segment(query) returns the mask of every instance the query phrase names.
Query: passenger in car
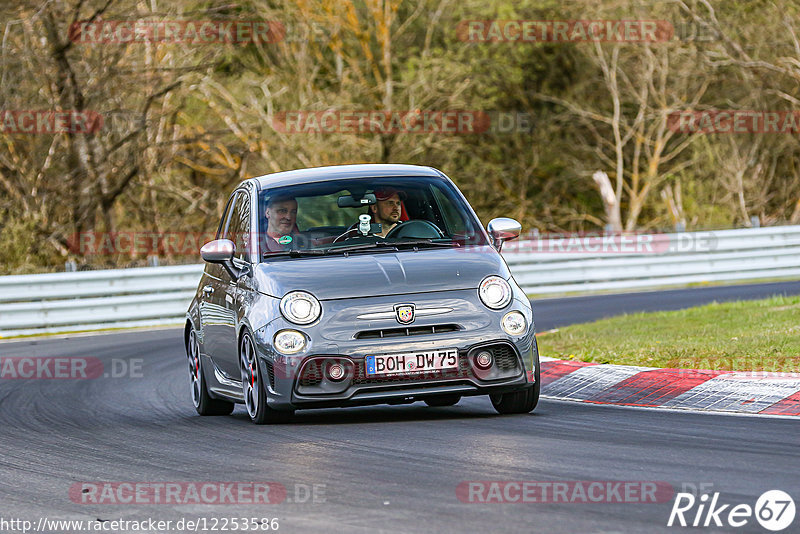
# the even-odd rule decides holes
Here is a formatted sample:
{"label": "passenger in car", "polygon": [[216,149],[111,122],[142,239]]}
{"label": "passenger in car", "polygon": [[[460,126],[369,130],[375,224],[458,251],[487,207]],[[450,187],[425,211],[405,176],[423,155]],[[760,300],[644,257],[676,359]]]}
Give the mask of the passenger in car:
{"label": "passenger in car", "polygon": [[265,216],[268,220],[267,231],[267,235],[263,241],[269,251],[280,251],[289,249],[294,238],[293,236],[297,235],[299,231],[296,224],[296,220],[298,211],[298,205],[296,199],[292,197],[276,197],[269,200],[265,209]]}

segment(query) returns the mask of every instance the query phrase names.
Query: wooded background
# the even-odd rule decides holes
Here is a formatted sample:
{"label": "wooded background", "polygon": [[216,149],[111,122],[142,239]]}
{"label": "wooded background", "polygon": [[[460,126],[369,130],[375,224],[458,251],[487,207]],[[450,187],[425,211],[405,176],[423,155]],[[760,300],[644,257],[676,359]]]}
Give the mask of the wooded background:
{"label": "wooded background", "polygon": [[[289,0],[220,2],[151,0],[143,1],[16,0],[0,6],[0,110],[74,110],[99,112],[105,122],[98,133],[24,134],[0,130],[0,273],[63,270],[67,259],[84,268],[146,264],[142,253],[82,257],[69,248],[70,237],[81,232],[213,232],[231,189],[242,179],[280,170],[344,163],[393,162],[436,166],[454,179],[484,221],[503,215],[520,219],[524,229],[546,232],[596,231],[608,226],[627,231],[715,228],[800,222],[800,135],[788,133],[686,134],[669,129],[668,114],[685,110],[800,110],[800,4],[797,0],[525,1],[450,0],[388,1]],[[275,117],[290,110],[468,110],[530,115],[532,128],[522,131],[463,134],[423,133],[351,133],[289,134],[273,126]],[[273,43],[85,43],[70,38],[70,27],[86,20],[277,21],[287,30],[283,39]],[[560,20],[667,20],[676,32],[666,42],[464,42],[456,31],[462,21],[495,19]],[[199,255],[177,257],[166,253],[160,262],[199,262]],[[592,178],[600,170],[609,177],[605,184]]]}

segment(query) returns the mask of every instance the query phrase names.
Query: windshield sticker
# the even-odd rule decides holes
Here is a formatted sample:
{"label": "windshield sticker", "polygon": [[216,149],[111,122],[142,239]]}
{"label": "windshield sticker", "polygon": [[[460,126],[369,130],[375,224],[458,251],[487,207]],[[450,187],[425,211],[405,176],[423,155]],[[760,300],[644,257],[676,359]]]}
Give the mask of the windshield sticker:
{"label": "windshield sticker", "polygon": [[292,242],[293,238],[289,235],[286,235],[279,238],[278,241],[279,244],[288,244]]}

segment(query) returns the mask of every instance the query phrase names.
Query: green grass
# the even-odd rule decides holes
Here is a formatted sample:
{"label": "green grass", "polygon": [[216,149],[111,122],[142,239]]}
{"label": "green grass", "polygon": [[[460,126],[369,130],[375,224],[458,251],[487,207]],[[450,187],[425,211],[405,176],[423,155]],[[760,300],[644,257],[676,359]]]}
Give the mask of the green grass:
{"label": "green grass", "polygon": [[800,372],[800,296],[776,297],[764,300],[717,303],[678,311],[630,314],[579,325],[574,325],[545,333],[539,337],[540,352],[542,356],[591,362],[661,367],[747,371]]}

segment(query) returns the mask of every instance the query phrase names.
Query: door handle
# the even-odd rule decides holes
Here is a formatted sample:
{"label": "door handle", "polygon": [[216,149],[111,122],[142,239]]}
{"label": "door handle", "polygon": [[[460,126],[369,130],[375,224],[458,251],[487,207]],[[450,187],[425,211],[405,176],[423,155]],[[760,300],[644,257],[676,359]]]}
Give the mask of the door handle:
{"label": "door handle", "polygon": [[210,285],[207,285],[202,288],[202,291],[205,296],[209,296],[210,295],[214,292],[214,288]]}

